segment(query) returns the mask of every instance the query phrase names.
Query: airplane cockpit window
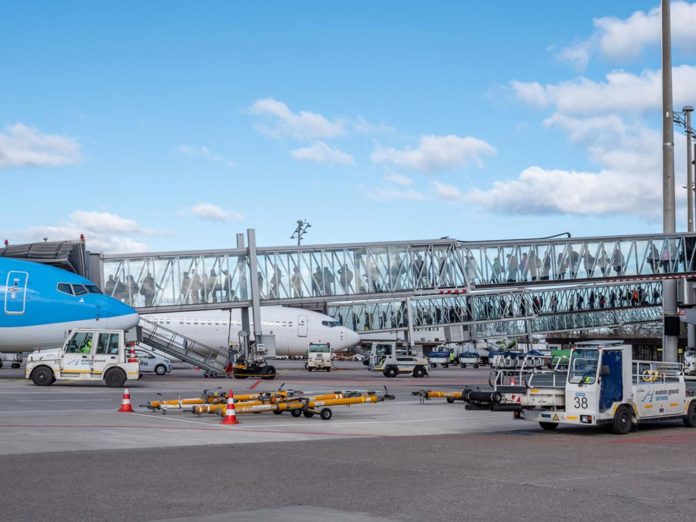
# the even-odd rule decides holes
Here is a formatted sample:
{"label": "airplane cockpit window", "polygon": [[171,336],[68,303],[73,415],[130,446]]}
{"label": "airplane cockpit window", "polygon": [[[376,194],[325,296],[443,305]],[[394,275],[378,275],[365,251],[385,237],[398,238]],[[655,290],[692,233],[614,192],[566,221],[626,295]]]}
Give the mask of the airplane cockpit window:
{"label": "airplane cockpit window", "polygon": [[58,291],[66,294],[73,295],[73,293],[71,285],[66,283],[59,283],[57,289]]}
{"label": "airplane cockpit window", "polygon": [[89,293],[97,294],[101,294],[102,293],[100,289],[95,285],[85,285],[85,286]]}
{"label": "airplane cockpit window", "polygon": [[93,334],[86,332],[76,332],[71,339],[66,349],[66,353],[80,353],[89,354],[91,351]]}
{"label": "airplane cockpit window", "polygon": [[322,325],[325,326],[332,328],[337,327],[340,325],[338,321],[322,321]]}
{"label": "airplane cockpit window", "polygon": [[78,296],[81,295],[85,294],[88,292],[86,288],[82,285],[74,284],[72,286],[74,295]]}

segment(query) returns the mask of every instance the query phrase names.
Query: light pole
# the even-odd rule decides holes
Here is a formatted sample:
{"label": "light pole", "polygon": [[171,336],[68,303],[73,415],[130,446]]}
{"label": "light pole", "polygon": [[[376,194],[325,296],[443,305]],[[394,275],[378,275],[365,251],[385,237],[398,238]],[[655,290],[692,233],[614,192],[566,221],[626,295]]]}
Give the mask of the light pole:
{"label": "light pole", "polygon": [[694,232],[694,203],[693,182],[692,149],[692,139],[691,114],[694,109],[692,106],[686,106],[682,109],[685,114],[685,127],[687,146],[687,210],[688,214],[687,219],[687,228],[688,232]]}
{"label": "light pole", "polygon": [[[673,117],[672,80],[670,0],[661,0],[662,66],[662,99],[663,151],[663,233],[672,234],[676,232],[674,166],[674,142]],[[677,362],[678,358],[677,349],[679,325],[676,302],[677,286],[677,281],[673,279],[663,281],[663,361]]]}
{"label": "light pole", "polygon": [[297,247],[301,246],[301,241],[304,236],[307,232],[308,228],[312,225],[306,220],[297,220],[297,225],[293,233],[290,237],[292,239],[297,238]]}

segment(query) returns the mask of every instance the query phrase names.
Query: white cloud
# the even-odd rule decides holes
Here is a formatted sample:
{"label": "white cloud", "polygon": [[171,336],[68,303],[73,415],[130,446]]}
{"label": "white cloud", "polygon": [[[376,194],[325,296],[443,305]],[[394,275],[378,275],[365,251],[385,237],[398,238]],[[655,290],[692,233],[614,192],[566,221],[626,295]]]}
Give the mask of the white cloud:
{"label": "white cloud", "polygon": [[320,163],[348,165],[355,165],[355,160],[351,155],[342,151],[337,148],[332,147],[321,141],[317,141],[310,146],[296,149],[291,152],[292,157],[296,159],[303,160],[312,161]]}
{"label": "white cloud", "polygon": [[392,172],[388,172],[384,177],[385,181],[393,183],[400,186],[409,186],[413,185],[414,181],[410,178],[406,176]]}
{"label": "white cloud", "polygon": [[57,166],[74,164],[80,162],[80,145],[74,139],[58,135],[45,134],[37,129],[19,123],[5,127],[4,132],[0,132],[0,169],[7,168],[31,166]]}
{"label": "white cloud", "polygon": [[331,138],[345,134],[345,125],[343,121],[338,119],[332,121],[320,114],[307,111],[294,112],[283,102],[271,98],[259,99],[250,107],[249,112],[253,114],[268,118],[268,123],[260,123],[255,126],[258,130],[273,137],[287,137],[299,140],[317,140]]}
{"label": "white cloud", "polygon": [[77,240],[83,233],[86,238],[88,248],[94,252],[140,252],[149,250],[148,245],[135,237],[152,233],[142,228],[136,221],[109,212],[76,210],[67,218],[54,225],[43,225],[32,227],[22,231],[8,231],[6,236],[15,238],[19,242],[38,242],[46,238],[51,241],[68,240]]}
{"label": "white cloud", "polygon": [[[622,71],[614,71],[607,74],[604,81],[597,82],[583,77],[574,80],[545,85],[538,82],[528,82],[512,81],[510,85],[519,99],[527,103],[543,107],[553,107],[560,112],[568,114],[605,114],[609,112],[636,113],[661,108],[661,74],[659,70],[644,70],[640,75]],[[678,108],[685,104],[692,102],[693,94],[696,90],[696,66],[682,65],[673,68],[674,98],[674,107]]]}
{"label": "white cloud", "polygon": [[465,199],[463,193],[459,189],[454,186],[435,181],[433,184],[435,194],[437,198],[455,202],[460,202]]}
{"label": "white cloud", "polygon": [[378,188],[371,191],[367,194],[369,198],[380,202],[395,201],[422,201],[427,199],[426,195],[416,190],[398,190],[392,189]]}
{"label": "white cloud", "polygon": [[228,166],[235,166],[235,162],[224,157],[218,154],[213,153],[207,146],[193,146],[181,145],[176,150],[180,153],[193,158],[202,158],[209,161],[222,163]]}
{"label": "white cloud", "polygon": [[212,203],[199,202],[190,209],[192,213],[201,219],[209,221],[225,222],[240,221],[244,218],[244,215],[240,213],[226,210]]}
{"label": "white cloud", "polygon": [[432,172],[460,168],[470,164],[482,165],[482,157],[495,154],[496,149],[484,141],[470,136],[464,137],[453,135],[440,136],[432,135],[421,136],[418,148],[403,149],[387,148],[379,148],[374,151],[371,156],[372,161],[376,163],[389,163],[424,172]]}
{"label": "white cloud", "polygon": [[477,189],[470,191],[466,196],[469,201],[482,206],[493,212],[521,215],[565,214],[586,215],[621,214],[635,215],[647,219],[654,219],[661,211],[661,192],[659,188],[659,180],[654,177],[636,176],[630,173],[606,171],[595,172],[579,172],[554,169],[549,170],[536,166],[525,169],[517,179],[495,182],[490,190],[485,191]]}
{"label": "white cloud", "polygon": [[[661,39],[661,10],[658,6],[648,11],[636,11],[627,18],[607,17],[598,18],[593,21],[595,29],[592,35],[585,41],[565,47],[558,53],[558,57],[576,66],[585,67],[592,52],[596,52],[608,58],[622,60],[638,56],[648,47],[659,46]],[[673,45],[690,51],[696,49],[696,4],[682,1],[671,1],[671,29]]]}

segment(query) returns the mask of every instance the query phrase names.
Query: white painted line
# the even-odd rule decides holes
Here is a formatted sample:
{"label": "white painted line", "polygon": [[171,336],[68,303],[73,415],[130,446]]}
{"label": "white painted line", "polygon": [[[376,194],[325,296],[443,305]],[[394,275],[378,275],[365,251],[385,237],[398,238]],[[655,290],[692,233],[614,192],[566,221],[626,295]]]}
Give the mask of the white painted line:
{"label": "white painted line", "polygon": [[88,412],[97,413],[116,413],[116,409],[112,409],[106,410],[102,409],[100,410],[93,409],[89,410],[53,410],[31,411],[0,411],[0,415],[32,415],[46,413],[50,414],[67,413],[84,413]]}
{"label": "white painted line", "polygon": [[105,401],[111,401],[118,402],[111,398],[89,398],[85,397],[80,399],[19,399],[14,402],[58,402],[79,401],[84,402]]}

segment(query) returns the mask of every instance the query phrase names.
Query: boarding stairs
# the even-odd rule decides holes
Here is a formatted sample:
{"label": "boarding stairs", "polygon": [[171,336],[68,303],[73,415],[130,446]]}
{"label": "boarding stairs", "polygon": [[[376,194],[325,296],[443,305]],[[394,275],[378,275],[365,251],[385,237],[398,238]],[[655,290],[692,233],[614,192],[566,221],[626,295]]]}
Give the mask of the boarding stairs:
{"label": "boarding stairs", "polygon": [[207,376],[224,377],[228,375],[226,369],[228,362],[228,357],[220,352],[189,337],[183,335],[161,325],[140,317],[140,325],[142,332],[142,342],[150,347],[177,358],[205,371]]}

